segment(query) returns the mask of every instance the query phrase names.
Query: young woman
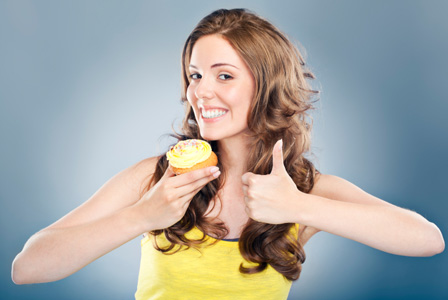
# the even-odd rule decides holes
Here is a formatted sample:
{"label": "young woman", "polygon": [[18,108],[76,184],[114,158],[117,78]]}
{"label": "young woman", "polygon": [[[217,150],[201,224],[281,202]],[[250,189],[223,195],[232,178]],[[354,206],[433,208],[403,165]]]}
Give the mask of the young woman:
{"label": "young woman", "polygon": [[121,172],[111,179],[86,202],[53,224],[32,236],[13,262],[13,281],[19,284],[54,281],[69,276],[96,259],[143,233],[141,266],[136,299],[142,299],[286,299],[293,279],[298,279],[305,256],[303,246],[317,232],[324,231],[351,239],[389,253],[410,256],[431,256],[444,251],[444,240],[437,226],[416,213],[390,204],[369,194],[342,178],[319,173],[305,156],[309,153],[311,126],[308,115],[317,92],[312,90],[307,80],[314,78],[297,49],[280,31],[267,21],[243,9],[215,11],[201,20],[185,42],[182,58],[182,96],[186,111],[182,133],[177,136],[179,140],[193,138],[209,140],[219,159],[219,165],[175,176],[168,165],[165,155],[146,159]]}

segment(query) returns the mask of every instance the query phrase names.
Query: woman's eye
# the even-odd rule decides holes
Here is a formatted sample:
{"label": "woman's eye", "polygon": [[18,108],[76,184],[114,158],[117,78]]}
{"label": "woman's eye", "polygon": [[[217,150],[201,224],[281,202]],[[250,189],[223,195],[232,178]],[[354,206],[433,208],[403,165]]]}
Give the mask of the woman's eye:
{"label": "woman's eye", "polygon": [[190,77],[192,79],[200,79],[201,77],[201,75],[197,73],[193,73],[195,74],[191,74]]}
{"label": "woman's eye", "polygon": [[227,74],[220,74],[218,77],[223,80],[227,80],[232,78],[233,77]]}

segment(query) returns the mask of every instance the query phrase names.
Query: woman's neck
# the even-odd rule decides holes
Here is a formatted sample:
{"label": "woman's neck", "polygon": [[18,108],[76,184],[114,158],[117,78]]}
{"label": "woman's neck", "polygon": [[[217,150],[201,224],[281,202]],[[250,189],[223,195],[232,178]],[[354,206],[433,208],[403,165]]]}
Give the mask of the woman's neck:
{"label": "woman's neck", "polygon": [[218,141],[218,147],[220,155],[219,158],[224,168],[229,175],[236,175],[236,176],[244,174],[246,169],[246,165],[248,160],[248,155],[249,137],[234,137],[236,138],[222,140]]}

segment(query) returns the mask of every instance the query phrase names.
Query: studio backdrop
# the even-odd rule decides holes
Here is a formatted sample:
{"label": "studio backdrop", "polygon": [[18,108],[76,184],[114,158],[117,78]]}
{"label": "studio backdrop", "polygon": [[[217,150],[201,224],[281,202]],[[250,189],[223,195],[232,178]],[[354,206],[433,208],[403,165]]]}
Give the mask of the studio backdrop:
{"label": "studio backdrop", "polygon": [[[140,237],[101,258],[72,276],[54,283],[18,286],[10,280],[11,263],[29,237],[84,202],[106,181],[121,170],[145,158],[163,153],[173,141],[167,134],[178,128],[183,117],[183,110],[180,100],[180,52],[187,36],[200,19],[215,9],[245,7],[268,19],[295,41],[305,53],[306,62],[317,77],[311,84],[321,92],[313,113],[312,159],[321,173],[337,175],[354,183],[369,193],[401,207],[416,211],[439,226],[445,235],[448,231],[447,171],[448,167],[448,94],[447,90],[448,68],[448,1],[164,1],[16,1],[2,0],[0,4],[0,235],[0,299],[37,299],[132,299],[136,288],[140,255]],[[447,273],[448,259],[446,253],[427,258],[402,257],[385,253],[337,236],[320,232],[305,247],[307,256],[300,279],[293,284],[289,299],[313,300],[448,299]]]}

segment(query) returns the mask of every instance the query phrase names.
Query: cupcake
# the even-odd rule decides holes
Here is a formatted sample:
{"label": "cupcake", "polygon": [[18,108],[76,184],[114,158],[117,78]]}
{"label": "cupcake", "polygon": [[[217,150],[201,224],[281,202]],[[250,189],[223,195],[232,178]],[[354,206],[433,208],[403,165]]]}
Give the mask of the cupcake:
{"label": "cupcake", "polygon": [[211,149],[210,144],[205,141],[196,139],[188,139],[190,140],[179,141],[176,145],[171,147],[169,151],[166,154],[167,159],[169,162],[171,168],[176,175],[183,174],[195,170],[211,166],[216,166],[218,162],[217,156]]}

